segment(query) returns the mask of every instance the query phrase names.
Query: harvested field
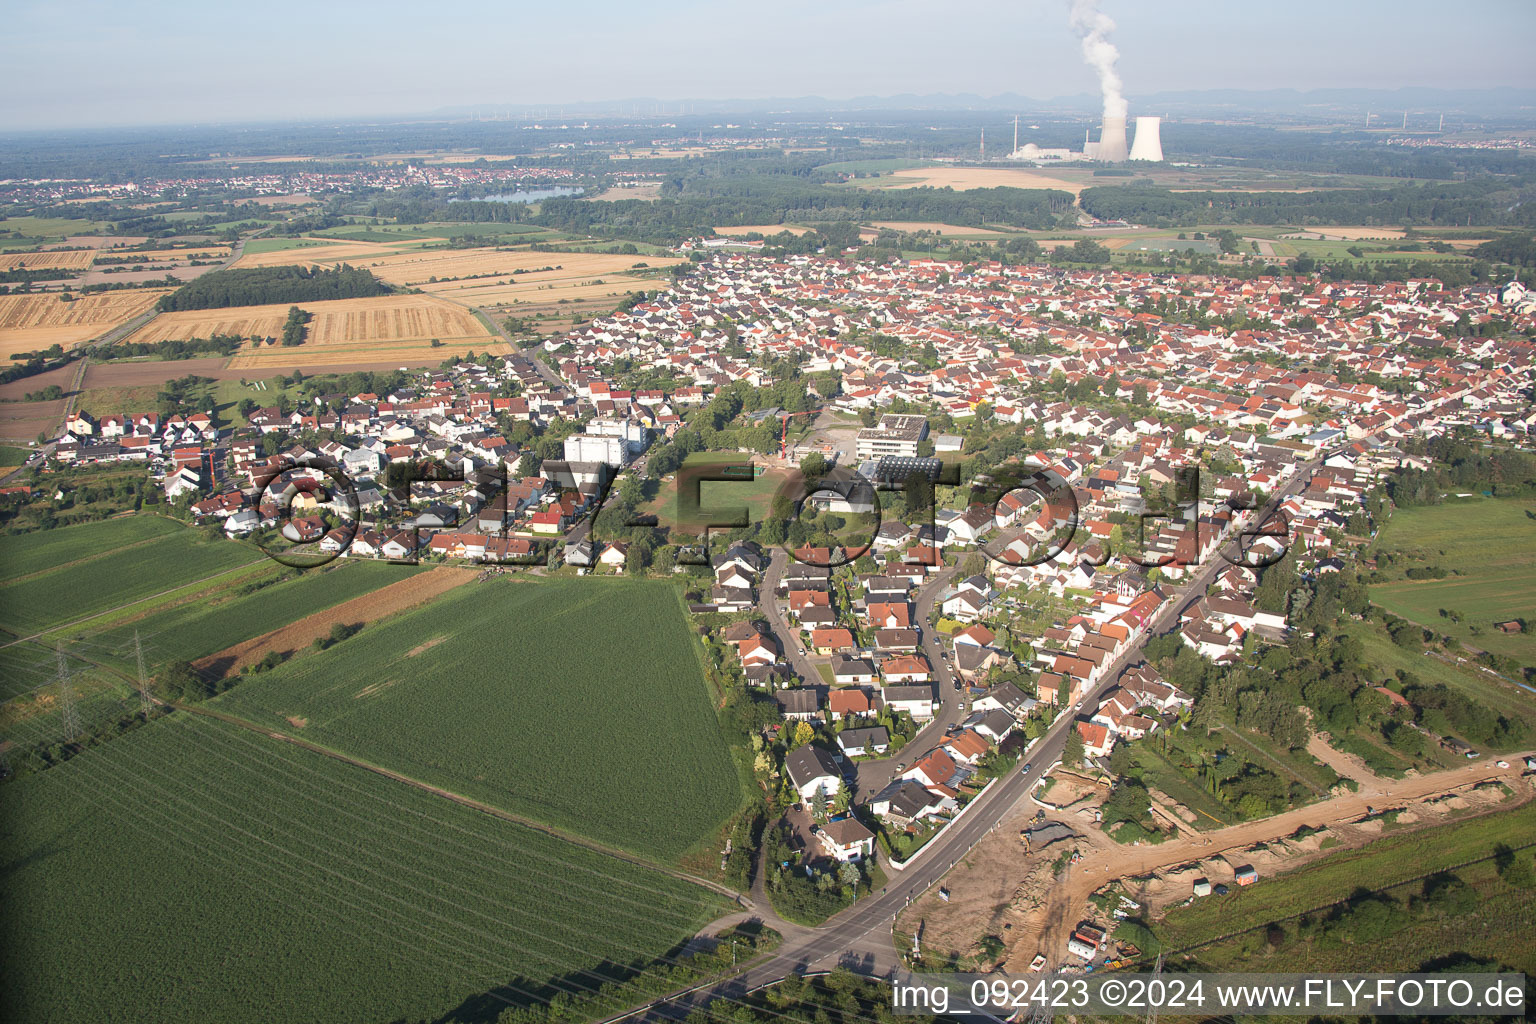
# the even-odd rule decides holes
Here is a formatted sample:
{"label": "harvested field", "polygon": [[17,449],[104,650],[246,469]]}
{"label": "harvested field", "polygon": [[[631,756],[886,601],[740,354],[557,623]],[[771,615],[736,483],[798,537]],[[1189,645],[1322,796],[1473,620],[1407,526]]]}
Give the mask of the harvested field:
{"label": "harvested field", "polygon": [[[430,356],[430,363],[471,349],[507,351],[506,343],[494,342],[484,325],[467,310],[429,295],[401,295],[307,303],[302,307],[313,316],[304,345],[292,347],[247,342],[228,365],[232,369],[261,369],[298,366],[349,365],[358,361],[400,363]],[[275,338],[280,333],[290,304],[164,313],[131,336],[131,342],[154,342],[226,334]],[[431,339],[441,340],[441,348],[432,348]]]}
{"label": "harvested field", "polygon": [[655,268],[682,262],[679,258],[576,252],[539,252],[523,250],[472,249],[468,250],[439,250],[399,253],[358,264],[388,283],[421,288],[434,294],[508,284],[481,275],[516,275],[515,286],[532,291],[534,286],[588,280],[598,275],[627,271],[639,262]]}
{"label": "harvested field", "polygon": [[771,225],[755,225],[720,227],[715,227],[715,234],[721,236],[740,236],[752,233],[758,233],[769,236],[787,231],[797,236],[811,232],[810,228],[791,225]]}
{"label": "harvested field", "polygon": [[929,231],[944,236],[994,236],[1008,234],[1006,232],[985,228],[960,226],[937,222],[882,221],[873,223],[876,228],[887,228],[901,232],[910,232]]}
{"label": "harvested field", "polygon": [[1347,240],[1351,241],[1365,239],[1401,239],[1405,237],[1405,233],[1402,229],[1364,226],[1360,227],[1328,226],[1280,236],[1285,239]]}
{"label": "harvested field", "polygon": [[227,360],[222,357],[207,357],[185,360],[154,360],[111,362],[90,362],[81,389],[86,390],[105,388],[128,388],[158,385],[170,380],[190,375],[220,379],[237,379],[246,375],[234,370],[226,369]]}
{"label": "harvested field", "polygon": [[258,205],[266,207],[294,207],[308,205],[316,201],[312,196],[305,194],[288,194],[286,195],[270,195],[257,197],[251,201]]}
{"label": "harvested field", "polygon": [[73,302],[63,302],[59,294],[0,295],[0,359],[15,353],[45,349],[56,343],[66,348],[95,337],[147,310],[164,293],[164,289],[124,291],[78,297]]}
{"label": "harvested field", "polygon": [[[33,441],[39,433],[52,433],[61,427],[67,399],[59,399],[54,401],[38,402],[10,402],[0,403],[0,439],[15,441]],[[25,378],[22,382],[34,388],[47,385],[36,385],[36,378]]]}
{"label": "harvested field", "polygon": [[226,259],[232,254],[232,246],[225,244],[210,244],[184,248],[141,250],[121,252],[104,252],[99,254],[108,260],[121,259],[146,259],[150,261],[177,261],[195,259]]}
{"label": "harvested field", "polygon": [[0,271],[22,269],[79,269],[89,266],[96,254],[90,250],[73,250],[69,251],[43,251],[37,252],[0,254]]}
{"label": "harvested field", "polygon": [[315,639],[329,636],[332,626],[366,624],[425,603],[445,592],[476,580],[478,569],[444,566],[406,578],[361,597],[356,598],[196,661],[193,667],[219,676],[237,673],[245,666],[259,661],[271,652],[286,654],[309,647]]}
{"label": "harvested field", "polygon": [[938,188],[948,187],[960,191],[978,188],[1008,187],[1034,189],[1055,189],[1070,192],[1075,196],[1090,185],[1074,182],[1029,169],[934,166],[894,171],[892,177],[900,182],[887,187],[904,188],[928,186]]}
{"label": "harvested field", "polygon": [[258,267],[347,262],[358,264],[368,259],[397,254],[399,250],[393,246],[366,242],[336,242],[328,240],[320,244],[299,246],[267,252],[246,253],[234,264],[236,268],[244,269]]}

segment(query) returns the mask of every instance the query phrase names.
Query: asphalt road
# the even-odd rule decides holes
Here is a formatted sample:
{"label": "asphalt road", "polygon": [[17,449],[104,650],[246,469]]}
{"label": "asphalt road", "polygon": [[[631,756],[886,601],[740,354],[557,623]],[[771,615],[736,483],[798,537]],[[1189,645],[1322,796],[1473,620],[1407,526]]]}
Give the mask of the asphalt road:
{"label": "asphalt road", "polygon": [[[916,897],[938,882],[981,839],[1012,814],[1015,807],[1061,756],[1076,715],[1064,714],[1038,739],[1025,757],[1029,769],[1000,779],[968,806],[959,823],[929,843],[914,865],[904,871],[889,870],[890,881],[884,890],[853,905],[812,931],[799,930],[773,955],[726,980],[689,993],[673,995],[651,1003],[629,1020],[680,1020],[716,999],[741,999],[755,989],[794,974],[841,965],[869,976],[885,977],[900,968],[900,960],[890,941],[890,929],[896,915]],[[1144,641],[1176,625],[1183,610],[1203,594],[1210,581],[1229,564],[1219,552],[1237,556],[1238,537],[1230,537],[1154,617],[1139,640],[1114,660],[1097,685],[1082,700],[1083,707],[1092,706],[1104,692],[1114,686],[1125,666],[1140,659]],[[1258,522],[1303,486],[1321,459],[1303,464],[1253,521]],[[774,916],[762,907],[766,920]],[[934,596],[942,588],[932,586]]]}

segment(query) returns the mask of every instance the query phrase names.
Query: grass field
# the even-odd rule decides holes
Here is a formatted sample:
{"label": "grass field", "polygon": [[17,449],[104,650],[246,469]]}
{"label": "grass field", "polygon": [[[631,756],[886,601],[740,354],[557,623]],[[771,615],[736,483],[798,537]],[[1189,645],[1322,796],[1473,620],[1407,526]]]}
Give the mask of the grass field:
{"label": "grass field", "polygon": [[[1536,500],[1490,498],[1448,499],[1439,505],[1397,509],[1377,537],[1375,549],[1395,551],[1423,558],[1414,564],[1437,565],[1462,574],[1438,580],[1405,580],[1372,585],[1371,600],[1388,611],[1421,624],[1438,633],[1451,635],[1474,647],[1518,659],[1528,665],[1536,664],[1536,634],[1505,634],[1493,628],[1495,622],[1536,616]],[[1458,624],[1440,615],[1440,609],[1459,611],[1464,617]]]}
{"label": "grass field", "polygon": [[[257,370],[305,366],[419,360],[434,362],[468,351],[511,351],[503,342],[493,340],[484,326],[467,310],[433,296],[409,294],[305,303],[302,308],[313,315],[304,344],[294,347],[246,344],[235,354],[230,367]],[[133,342],[154,342],[226,334],[275,337],[280,333],[290,304],[278,304],[162,314],[128,339]],[[440,347],[431,347],[432,338],[441,341]]]}
{"label": "grass field", "polygon": [[215,705],[266,728],[281,730],[574,833],[658,859],[674,860],[716,830],[740,803],[739,784],[705,686],[678,593],[670,585],[626,580],[567,579],[547,582],[502,581],[459,588],[426,606],[364,630],[360,636],[247,681],[216,700]]}
{"label": "grass field", "polygon": [[[1180,949],[1246,928],[1256,928],[1350,896],[1358,887],[1383,888],[1408,881],[1392,893],[1399,901],[1420,893],[1421,883],[1409,880],[1471,860],[1489,856],[1500,842],[1516,848],[1529,842],[1536,819],[1536,806],[1527,805],[1462,822],[1379,837],[1363,848],[1334,853],[1315,864],[1232,891],[1227,897],[1209,897],[1169,912],[1165,921],[1153,928],[1166,949]],[[1458,951],[1498,960],[1519,971],[1536,969],[1536,944],[1530,939],[1536,919],[1536,901],[1529,890],[1517,889],[1501,881],[1490,863],[1457,869],[1456,873],[1482,897],[1476,912],[1461,919],[1421,921],[1379,943],[1333,946],[1318,942],[1294,941],[1277,953],[1266,953],[1262,931],[1201,948],[1194,955],[1208,969],[1287,971],[1410,970],[1435,957]]]}
{"label": "grass field", "polygon": [[172,522],[170,531],[160,526],[118,526],[150,518],[142,517],[88,524],[47,532],[43,541],[31,534],[0,538],[0,563],[6,564],[7,579],[0,587],[0,628],[22,636],[56,629],[67,622],[125,605],[238,567],[267,561],[264,555],[251,545],[222,539],[212,540]]}
{"label": "grass field", "polygon": [[724,900],[686,882],[488,816],[323,756],[224,724],[179,713],[0,790],[4,954],[4,1017],[32,1021],[323,1021],[491,1020],[509,1006],[584,993],[603,981],[606,965],[653,961],[718,914]]}
{"label": "grass field", "polygon": [[15,353],[45,349],[57,343],[66,348],[101,335],[112,327],[132,319],[152,306],[165,289],[136,289],[127,291],[102,293],[79,297],[71,302],[64,302],[59,294],[33,294],[0,296],[0,359]]}
{"label": "grass field", "polygon": [[[706,481],[700,482],[698,516],[680,516],[677,473],[663,480],[655,497],[639,509],[640,514],[655,515],[659,525],[684,532],[696,533],[709,522],[711,513],[716,523],[728,511],[745,507],[748,511],[748,522],[757,522],[766,518],[773,496],[788,475],[786,469],[769,468],[751,480]],[[697,452],[689,455],[683,464],[687,467],[704,467],[742,464],[755,461],[750,455],[715,452]]]}

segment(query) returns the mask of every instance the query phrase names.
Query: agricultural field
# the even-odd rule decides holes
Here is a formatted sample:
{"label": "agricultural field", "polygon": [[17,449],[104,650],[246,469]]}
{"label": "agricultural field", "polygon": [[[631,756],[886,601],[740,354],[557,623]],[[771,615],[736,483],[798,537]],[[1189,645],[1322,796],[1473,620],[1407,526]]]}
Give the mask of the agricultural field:
{"label": "agricultural field", "polygon": [[[1528,665],[1536,665],[1536,634],[1504,634],[1493,623],[1519,618],[1536,619],[1536,501],[1527,499],[1448,498],[1439,505],[1396,509],[1376,539],[1375,549],[1415,556],[1414,566],[1437,565],[1455,574],[1439,580],[1404,580],[1375,584],[1369,589],[1373,603],[1439,633],[1453,636],[1470,646],[1515,658]],[[1459,613],[1460,621],[1440,615],[1442,609]]]}
{"label": "agricultural field", "polygon": [[[437,363],[450,356],[470,351],[510,351],[504,342],[494,341],[484,325],[470,311],[429,295],[392,295],[305,303],[302,308],[313,315],[304,344],[295,347],[247,342],[231,361],[229,368],[255,370],[357,364]],[[131,342],[152,342],[227,334],[277,338],[291,304],[281,304],[163,313],[129,338]],[[434,349],[433,338],[442,344]]]}
{"label": "agricultural field", "polygon": [[92,250],[70,250],[66,251],[44,251],[25,253],[0,254],[0,271],[24,269],[82,269],[88,267],[97,254]]}
{"label": "agricultural field", "polygon": [[653,286],[655,269],[683,262],[676,257],[578,252],[544,252],[490,249],[452,250],[433,249],[399,254],[358,264],[389,283],[417,289],[465,306],[510,308],[515,314],[526,315],[537,309],[575,313],[559,307],[596,302],[606,311],[631,292]]}
{"label": "agricultural field", "polygon": [[524,582],[505,579],[459,588],[427,605],[366,629],[357,637],[244,681],[211,705],[271,730],[286,732],[571,833],[662,861],[674,861],[716,831],[741,802],[739,783],[714,711],[677,590],[665,583],[591,578]]}
{"label": "agricultural field", "polygon": [[364,1024],[386,1020],[493,1019],[506,1008],[591,991],[617,964],[652,963],[724,910],[724,899],[690,883],[476,811],[333,759],[223,722],[177,713],[1,789],[4,920],[2,924],[5,1018],[32,1021],[222,1021],[320,1020]]}
{"label": "agricultural field", "polygon": [[808,234],[812,230],[808,227],[780,224],[729,226],[715,228],[715,235],[733,237],[742,236],[755,233],[770,236],[787,231],[797,236]]}
{"label": "agricultural field", "polygon": [[164,293],[164,289],[137,289],[82,296],[65,303],[57,293],[43,293],[0,296],[0,359],[16,353],[45,349],[57,344],[67,348],[96,337],[146,311]]}
{"label": "agricultural field", "polygon": [[891,175],[854,183],[863,187],[867,183],[875,187],[908,188],[922,187],[949,188],[959,191],[980,188],[1007,187],[1029,189],[1055,189],[1070,192],[1075,196],[1084,189],[1101,183],[1087,177],[1075,179],[1057,175],[1055,171],[1042,171],[1021,167],[983,167],[927,166],[896,170]]}
{"label": "agricultural field", "polygon": [[395,247],[370,242],[340,241],[312,238],[295,239],[257,239],[248,244],[241,257],[234,265],[238,270],[259,267],[346,262],[355,264],[367,259],[390,255],[398,251]]}
{"label": "agricultural field", "polygon": [[[135,631],[143,637],[147,662],[152,670],[162,663],[177,660],[196,660],[375,591],[423,571],[419,568],[366,560],[340,560],[324,568],[299,572],[272,562],[272,572],[237,576],[216,590],[170,602],[144,615],[136,615],[111,624],[110,636],[118,642],[116,655],[103,660],[128,672],[134,668],[130,642]],[[100,644],[102,638],[91,632],[90,639]]]}
{"label": "agricultural field", "polygon": [[[1464,953],[1499,961],[1512,969],[1530,971],[1536,967],[1536,944],[1529,940],[1536,920],[1536,904],[1528,892],[1502,881],[1490,860],[1457,868],[1465,862],[1491,857],[1499,843],[1516,849],[1527,844],[1536,821],[1536,805],[1528,802],[1522,806],[1447,825],[1387,833],[1361,848],[1337,852],[1309,866],[1170,911],[1154,931],[1166,950],[1181,949],[1247,928],[1255,931],[1201,948],[1193,953],[1204,969],[1285,971],[1412,970],[1442,954]],[[1475,911],[1449,919],[1425,918],[1379,942],[1342,944],[1292,939],[1275,952],[1267,947],[1263,928],[1271,922],[1284,922],[1288,936],[1295,936],[1293,916],[1347,898],[1363,884],[1386,889],[1400,902],[1419,895],[1425,875],[1448,868],[1475,890],[1479,898]]]}
{"label": "agricultural field", "polygon": [[250,545],[221,538],[209,540],[196,531],[172,522],[172,529],[119,526],[152,517],[139,516],[30,534],[0,537],[0,564],[6,565],[6,579],[0,586],[0,628],[19,636],[52,631],[69,622],[115,609],[230,571],[267,562],[266,556]]}

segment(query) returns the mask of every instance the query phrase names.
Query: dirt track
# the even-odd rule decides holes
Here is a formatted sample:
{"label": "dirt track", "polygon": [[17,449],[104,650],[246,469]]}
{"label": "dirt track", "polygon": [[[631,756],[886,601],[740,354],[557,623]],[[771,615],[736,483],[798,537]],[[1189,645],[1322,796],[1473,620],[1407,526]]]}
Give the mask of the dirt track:
{"label": "dirt track", "polygon": [[[1252,861],[1264,876],[1328,855],[1320,848],[1321,836],[1285,843],[1302,826],[1326,830],[1339,842],[1334,851],[1363,846],[1384,829],[1380,818],[1362,822],[1370,809],[1403,808],[1399,826],[1442,824],[1455,812],[1484,813],[1494,805],[1491,791],[1472,792],[1477,785],[1494,779],[1509,784],[1517,796],[1497,805],[1502,810],[1532,799],[1533,786],[1520,780],[1522,755],[1508,755],[1509,768],[1500,770],[1492,758],[1443,772],[1361,784],[1360,792],[1339,796],[1275,816],[1152,845],[1122,846],[1103,834],[1092,822],[1092,806],[1086,803],[1048,815],[1077,831],[1080,838],[1026,854],[1017,835],[1039,806],[1028,800],[947,877],[948,903],[931,893],[913,904],[897,927],[907,933],[923,921],[925,945],[967,953],[984,934],[999,934],[1007,944],[1006,968],[1021,972],[1038,951],[1063,963],[1066,939],[1079,920],[1089,915],[1088,896],[1114,880],[1170,874],[1141,884],[1140,892],[1154,911],[1189,895],[1188,881],[1199,873],[1229,883],[1231,866]],[[1063,850],[1079,850],[1083,858],[1054,877],[1053,862]],[[1249,849],[1263,842],[1280,847],[1267,858]],[[1216,860],[1215,871],[1195,870],[1194,863]]]}
{"label": "dirt track", "polygon": [[238,672],[242,667],[259,661],[270,652],[290,653],[311,645],[315,639],[327,636],[335,624],[353,625],[366,624],[422,604],[450,590],[473,581],[479,573],[478,569],[442,566],[423,573],[419,573],[370,593],[350,600],[196,661],[193,666],[201,672],[221,676]]}

